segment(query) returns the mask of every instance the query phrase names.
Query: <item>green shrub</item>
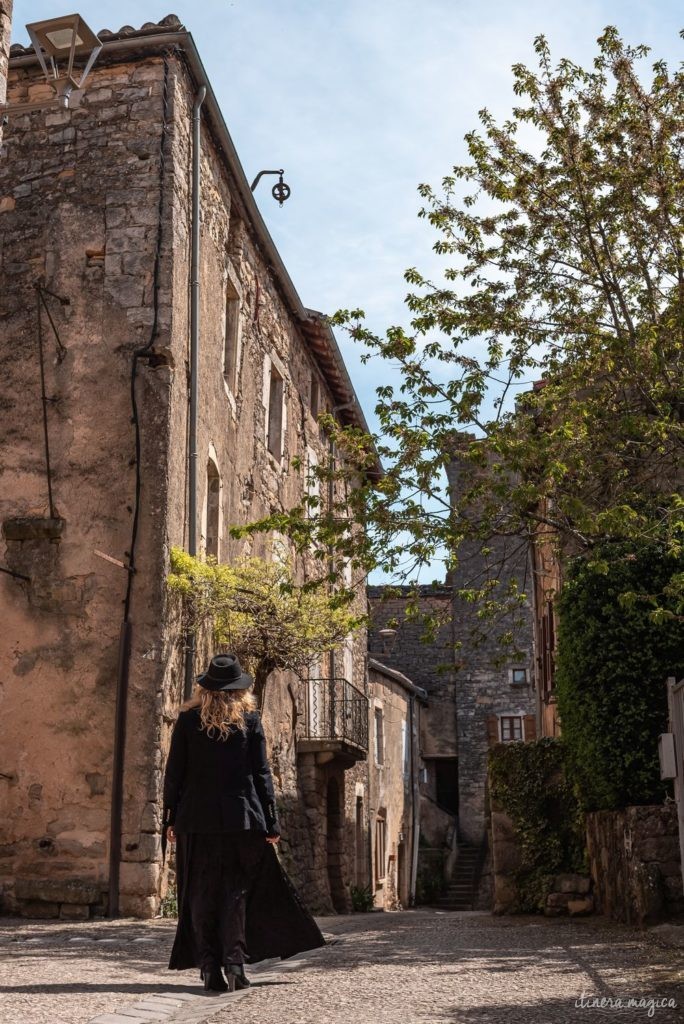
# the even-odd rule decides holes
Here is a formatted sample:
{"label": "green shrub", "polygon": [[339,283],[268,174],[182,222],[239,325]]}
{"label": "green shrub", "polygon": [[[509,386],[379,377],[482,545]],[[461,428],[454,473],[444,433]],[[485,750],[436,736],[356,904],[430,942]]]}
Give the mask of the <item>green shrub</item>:
{"label": "green shrub", "polygon": [[374,896],[370,886],[360,887],[352,885],[350,891],[353,912],[368,912],[374,909]]}
{"label": "green shrub", "polygon": [[161,902],[160,913],[162,918],[178,918],[177,893],[175,883],[168,887],[166,895]]}
{"label": "green shrub", "polygon": [[446,883],[443,866],[443,857],[438,861],[434,858],[419,860],[418,869],[416,879],[415,904],[429,905],[436,902],[446,889]]}
{"label": "green shrub", "polygon": [[566,773],[564,745],[559,739],[544,738],[530,743],[498,744],[489,753],[489,776],[490,796],[493,809],[499,807],[510,817],[521,852],[521,865],[515,876],[518,898],[515,910],[519,912],[534,912],[543,909],[555,875],[563,872],[586,872],[583,816]]}
{"label": "green shrub", "polygon": [[677,560],[655,545],[628,548],[624,543],[599,549],[591,560],[577,560],[570,564],[558,603],[558,650],[555,683],[562,732],[569,756],[569,769],[584,809],[619,809],[632,804],[661,803],[668,790],[658,777],[657,736],[667,728],[666,677],[684,673],[684,636],[674,594],[668,595],[668,585],[684,568],[684,557]]}

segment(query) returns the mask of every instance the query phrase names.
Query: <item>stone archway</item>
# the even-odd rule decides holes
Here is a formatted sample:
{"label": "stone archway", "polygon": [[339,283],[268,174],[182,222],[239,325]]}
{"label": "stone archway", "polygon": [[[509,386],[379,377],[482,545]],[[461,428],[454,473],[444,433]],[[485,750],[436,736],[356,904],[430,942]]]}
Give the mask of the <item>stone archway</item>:
{"label": "stone archway", "polygon": [[343,817],[341,808],[340,789],[337,779],[332,776],[328,778],[326,797],[326,828],[327,850],[327,870],[332,904],[336,912],[345,913],[347,909],[345,891],[342,872],[342,839]]}

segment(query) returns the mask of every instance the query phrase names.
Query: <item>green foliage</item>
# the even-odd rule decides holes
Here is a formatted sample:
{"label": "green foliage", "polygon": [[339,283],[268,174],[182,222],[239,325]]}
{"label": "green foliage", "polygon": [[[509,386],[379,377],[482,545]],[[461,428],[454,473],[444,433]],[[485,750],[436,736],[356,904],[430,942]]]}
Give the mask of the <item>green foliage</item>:
{"label": "green foliage", "polygon": [[555,684],[564,740],[568,750],[570,769],[584,808],[591,810],[621,808],[631,804],[660,803],[668,790],[658,777],[657,736],[667,728],[666,677],[684,675],[684,629],[679,596],[672,593],[671,580],[684,568],[684,555],[674,556],[660,546],[616,544],[599,549],[592,560],[571,563],[558,605],[558,653]]}
{"label": "green foliage", "polygon": [[186,627],[196,632],[210,630],[214,649],[226,649],[237,654],[241,661],[255,676],[255,692],[261,705],[268,675],[275,669],[287,669],[300,673],[307,669],[313,659],[339,645],[364,619],[349,610],[348,602],[317,588],[296,583],[290,562],[268,561],[255,557],[246,557],[229,564],[195,558],[177,547],[171,550],[171,571],[166,582],[170,591],[181,596]]}
{"label": "green foliage", "polygon": [[[380,336],[365,328],[362,310],[342,310],[332,319],[368,350],[364,357],[385,359],[402,370],[401,386],[384,384],[377,389],[381,435],[374,440],[387,472],[378,483],[363,477],[371,448],[364,437],[328,422],[329,436],[343,456],[340,465],[319,467],[322,477],[339,483],[346,470],[350,486],[337,508],[293,510],[275,524],[302,544],[342,544],[346,557],[405,579],[439,557],[455,571],[466,540],[490,551],[486,571],[472,574],[462,558],[462,593],[491,618],[524,596],[497,592],[501,553],[491,539],[507,538],[508,552],[543,528],[562,548],[589,551],[605,539],[659,540],[675,553],[682,544],[684,525],[677,481],[684,438],[680,381],[684,333],[684,190],[681,183],[681,133],[684,120],[684,68],[670,71],[662,60],[645,70],[646,46],[630,46],[609,26],[598,40],[598,53],[588,70],[565,58],[554,63],[545,37],[535,39],[538,68],[513,67],[514,108],[508,120],[498,124],[487,109],[480,111],[480,128],[466,135],[468,158],[444,178],[439,188],[421,184],[422,216],[436,231],[435,251],[445,258],[440,278],[430,280],[413,267],[407,271],[409,327],[393,326]],[[463,465],[457,485],[451,490],[444,471],[457,452]],[[348,528],[350,516],[365,528],[353,535]],[[682,576],[671,583],[682,590]]]}
{"label": "green foliage", "polygon": [[175,882],[173,885],[169,885],[166,896],[162,899],[160,909],[160,914],[162,918],[178,918],[178,913],[177,892]]}
{"label": "green foliage", "polygon": [[543,910],[554,875],[565,872],[583,872],[585,868],[583,817],[566,772],[566,750],[559,739],[545,738],[529,743],[497,744],[489,753],[489,780],[492,805],[501,807],[511,819],[521,851],[521,865],[515,878],[518,891],[517,912],[534,912]]}
{"label": "green foliage", "polygon": [[430,905],[435,903],[446,890],[446,882],[442,873],[437,872],[433,866],[418,871],[416,879],[416,884],[415,901],[416,905]]}
{"label": "green foliage", "polygon": [[353,911],[363,913],[372,911],[374,908],[374,896],[370,885],[363,887],[352,885],[350,891]]}

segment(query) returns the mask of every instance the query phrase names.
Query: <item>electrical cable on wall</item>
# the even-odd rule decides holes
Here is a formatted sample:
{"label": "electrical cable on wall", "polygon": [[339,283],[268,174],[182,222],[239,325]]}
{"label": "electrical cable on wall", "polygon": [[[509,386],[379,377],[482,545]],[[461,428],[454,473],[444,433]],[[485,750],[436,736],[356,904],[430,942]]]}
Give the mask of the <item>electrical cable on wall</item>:
{"label": "electrical cable on wall", "polygon": [[54,503],[52,489],[52,478],[47,411],[48,404],[54,403],[57,399],[47,397],[45,379],[45,366],[42,324],[41,307],[45,309],[58,347],[58,362],[62,362],[66,354],[66,349],[61,341],[58,330],[46,302],[45,295],[49,295],[56,299],[63,305],[68,305],[69,301],[45,289],[40,282],[36,282],[36,312],[41,390],[41,400],[48,497],[49,512],[51,520],[57,518]]}

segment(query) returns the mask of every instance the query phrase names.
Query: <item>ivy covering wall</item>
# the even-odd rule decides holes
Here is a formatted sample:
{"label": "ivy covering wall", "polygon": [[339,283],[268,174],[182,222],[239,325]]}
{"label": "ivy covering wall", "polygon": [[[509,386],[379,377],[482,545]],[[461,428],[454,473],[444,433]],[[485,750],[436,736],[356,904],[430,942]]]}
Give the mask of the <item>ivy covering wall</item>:
{"label": "ivy covering wall", "polygon": [[562,740],[551,738],[543,738],[536,741],[499,744],[491,749],[489,756],[489,785],[492,810],[501,809],[511,819],[515,832],[515,839],[520,848],[521,862],[515,876],[518,912],[534,912],[543,910],[555,876],[564,873],[582,873],[586,872],[583,816],[566,772],[566,752]]}
{"label": "ivy covering wall", "polygon": [[580,560],[570,563],[558,604],[558,648],[555,683],[563,739],[568,751],[568,769],[584,810],[619,809],[630,805],[662,803],[668,784],[660,781],[657,748],[658,734],[667,730],[666,677],[684,675],[684,621],[672,582],[684,572],[684,558],[677,559],[653,544],[636,549],[617,544],[599,550],[590,561]]}

